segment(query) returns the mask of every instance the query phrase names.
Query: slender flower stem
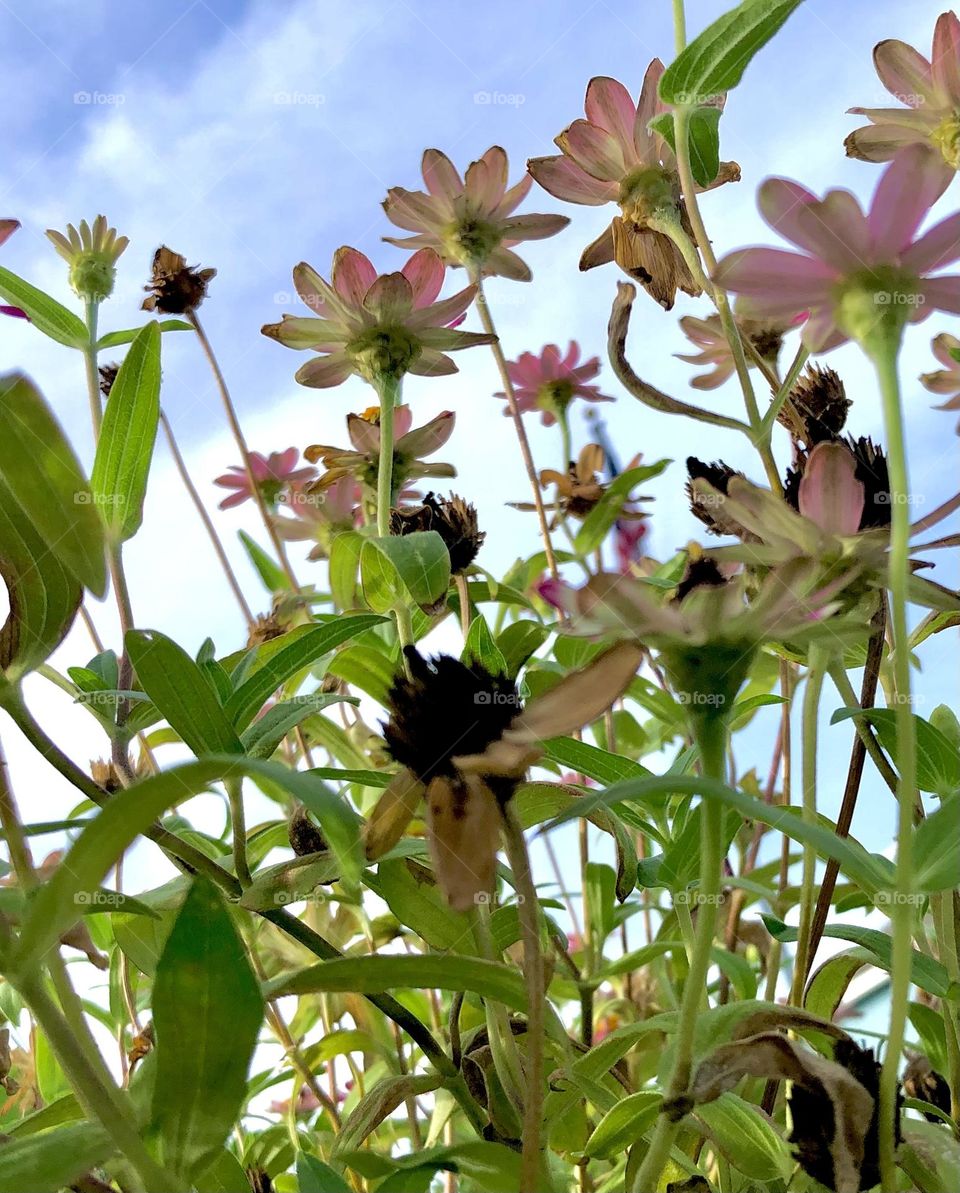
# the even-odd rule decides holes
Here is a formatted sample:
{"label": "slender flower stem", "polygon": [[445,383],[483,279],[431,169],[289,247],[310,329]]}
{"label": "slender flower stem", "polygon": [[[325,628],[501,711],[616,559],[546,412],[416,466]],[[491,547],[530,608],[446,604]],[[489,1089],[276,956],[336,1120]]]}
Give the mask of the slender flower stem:
{"label": "slender flower stem", "polygon": [[241,455],[242,461],[252,496],[286,579],[292,590],[298,593],[300,586],[292,569],[283,541],[280,537],[252,469],[249,449],[224,377],[215,354],[195,311],[188,311],[186,317],[193,327],[213,375],[231,431]]}
{"label": "slender flower stem", "polygon": [[242,886],[246,888],[251,884],[252,878],[246,852],[246,824],[241,779],[227,781],[226,786],[230,810],[234,865],[237,876]]}
{"label": "slender flower stem", "polygon": [[809,357],[809,353],[805,346],[801,344],[786,376],[774,395],[769,406],[762,419],[761,428],[765,441],[769,444],[773,429],[780,411],[788,401],[790,393],[795,385]]}
{"label": "slender flower stem", "polygon": [[[499,338],[494,338],[490,346],[495,359],[504,389],[510,414],[514,424],[524,464],[532,490],[548,568],[553,579],[560,579],[541,489],[529,442],[517,402],[513,385]],[[496,332],[483,286],[482,276],[478,270],[473,270],[472,280],[477,288],[477,305],[482,325],[487,333],[496,337]]]}
{"label": "slender flower stem", "polygon": [[85,316],[88,333],[88,340],[83,351],[92,428],[95,446],[99,439],[102,422],[102,406],[98,365],[97,334],[99,302],[94,299],[86,299],[85,304]]}
{"label": "slender flower stem", "polygon": [[913,838],[916,795],[916,745],[911,696],[910,655],[907,610],[909,575],[910,493],[897,363],[900,338],[887,337],[871,352],[881,391],[886,436],[891,505],[890,549],[888,559],[888,586],[890,591],[897,746],[899,768],[896,897],[889,913],[892,923],[890,1025],[880,1084],[879,1155],[882,1193],[893,1193],[897,1186],[895,1128],[897,1082],[908,1010],[914,914],[913,895]]}
{"label": "slender flower stem", "polygon": [[188,471],[171,426],[165,412],[161,411],[160,419],[175,465],[188,494],[209,537],[215,553],[248,626],[253,624],[254,616],[246,600],[241,587],[227,556],[221,540]]}
{"label": "slender flower stem", "polygon": [[[820,645],[811,645],[809,650],[808,669],[802,709],[802,814],[805,824],[816,823],[817,811],[817,761],[819,708],[825,673],[830,659]],[[808,968],[816,891],[817,849],[810,843],[804,845],[798,940],[790,1002],[795,1006],[802,1007],[804,984]]]}
{"label": "slender flower stem", "polygon": [[[484,1007],[488,1038],[495,1070],[508,1099],[517,1111],[521,1111],[524,1105],[524,1074],[517,1044],[514,1038],[506,1007],[495,999],[485,999]],[[503,960],[495,945],[490,927],[490,913],[486,905],[477,904],[473,917],[474,937],[481,956],[487,961],[498,963]]]}
{"label": "slender flower stem", "polygon": [[379,423],[379,455],[377,477],[377,533],[383,538],[390,536],[390,515],[393,504],[394,428],[394,411],[400,400],[401,382],[399,378],[382,375],[372,384],[378,395],[380,408]]}
{"label": "slender flower stem", "polygon": [[[706,988],[716,927],[723,857],[722,840],[723,808],[717,801],[703,799],[702,806],[699,884],[697,890],[697,914],[695,947],[682,995],[676,1028],[674,1065],[664,1102],[665,1106],[684,1092],[689,1084],[692,1064],[694,1033],[703,992]],[[680,1124],[661,1112],[646,1156],[632,1187],[632,1193],[650,1193],[657,1188]],[[725,764],[728,733],[725,721],[720,717],[699,716],[692,726],[700,752],[703,776],[725,782]]]}
{"label": "slender flower stem", "polygon": [[545,985],[540,933],[537,892],[532,877],[529,856],[522,827],[509,803],[504,811],[504,837],[508,859],[514,878],[524,950],[524,966],[528,1003],[527,1028],[527,1073],[524,1112],[521,1179],[519,1193],[537,1193],[543,1187],[540,1180],[542,1123],[543,1115],[545,1023],[544,1015]]}

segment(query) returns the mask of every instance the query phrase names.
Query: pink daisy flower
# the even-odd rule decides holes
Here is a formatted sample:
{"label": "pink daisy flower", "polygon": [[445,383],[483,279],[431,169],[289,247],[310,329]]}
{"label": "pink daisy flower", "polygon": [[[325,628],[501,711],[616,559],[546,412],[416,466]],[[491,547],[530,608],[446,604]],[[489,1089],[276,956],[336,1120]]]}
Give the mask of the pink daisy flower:
{"label": "pink daisy flower", "polygon": [[[680,326],[686,336],[699,351],[686,354],[675,353],[678,359],[694,365],[713,366],[711,370],[693,377],[689,385],[700,390],[712,390],[724,384],[735,372],[736,365],[732,350],[723,330],[719,316],[715,314],[706,317],[684,316],[679,321]],[[736,321],[742,335],[748,338],[761,358],[775,367],[777,362],[784,333],[790,329],[791,320],[767,321],[738,318]],[[756,367],[748,356],[747,367]]]}
{"label": "pink daisy flower", "polygon": [[929,392],[941,395],[948,395],[948,400],[935,409],[954,411],[960,411],[960,339],[948,333],[941,333],[932,340],[932,349],[935,357],[944,367],[940,370],[921,375],[920,382]]}
{"label": "pink daisy flower", "polygon": [[[601,365],[598,357],[592,357],[580,364],[581,351],[577,341],[571,341],[565,355],[553,344],[546,345],[538,355],[528,352],[506,365],[513,384],[518,406],[521,412],[540,410],[542,424],[553,425],[558,416],[562,417],[574,397],[581,397],[590,402],[613,401],[612,397],[602,394],[597,386],[587,384],[599,374]],[[501,392],[494,396],[505,398],[505,394]]]}
{"label": "pink daisy flower", "polygon": [[544,239],[557,233],[570,222],[566,216],[550,214],[513,214],[533,185],[528,175],[508,189],[508,158],[500,146],[493,146],[467,168],[464,179],[442,151],[427,148],[422,158],[422,174],[427,191],[408,191],[400,187],[391,188],[382,206],[391,222],[416,235],[403,238],[383,238],[400,248],[430,248],[436,250],[445,262],[454,266],[480,267],[484,276],[501,276],[522,281],[531,281],[531,270],[511,248],[522,241]]}
{"label": "pink daisy flower", "polygon": [[[285,487],[315,479],[317,470],[311,466],[295,468],[300,455],[299,449],[292,447],[282,452],[273,452],[267,457],[257,452],[250,452],[250,470],[259,491],[269,506],[276,505]],[[245,468],[239,464],[230,467],[226,473],[215,479],[214,484],[235,491],[218,504],[220,509],[232,508],[253,497],[250,481]]]}
{"label": "pink daisy flower", "polygon": [[937,309],[960,314],[960,276],[928,277],[930,273],[960,258],[960,213],[950,216],[915,240],[918,227],[940,193],[940,168],[930,154],[917,145],[899,153],[883,173],[866,216],[856,198],[846,190],[830,190],[822,201],[796,182],[780,178],[767,179],[758,190],[759,208],[767,223],[802,250],[796,253],[769,248],[747,248],[730,253],[719,262],[714,279],[724,288],[745,297],[742,309],[753,317],[786,318],[810,312],[801,335],[810,352],[828,351],[856,335],[862,339],[872,328],[862,322],[865,295],[872,298],[877,324],[899,306],[906,320],[919,323]]}
{"label": "pink daisy flower", "polygon": [[304,262],[293,270],[294,285],[306,305],[314,311],[318,318],[284,315],[280,323],[263,326],[262,333],[292,349],[311,349],[322,354],[297,370],[296,381],[306,386],[324,388],[337,386],[354,374],[373,382],[384,376],[400,379],[406,372],[429,377],[457,373],[456,364],[444,353],[492,341],[488,334],[457,331],[449,325],[459,320],[475,298],[476,287],[470,285],[448,299],[437,301],[445,275],[445,266],[435,251],[427,247],[412,255],[400,272],[378,275],[370,260],[355,248],[343,247],[335,253],[330,284]]}
{"label": "pink daisy flower", "polygon": [[905,42],[894,39],[884,40],[875,47],[873,56],[878,75],[884,86],[904,107],[894,108],[850,108],[851,113],[866,116],[872,123],[849,134],[844,144],[849,157],[875,162],[888,161],[908,145],[922,145],[938,163],[941,192],[948,186],[960,164],[960,21],[951,10],[940,15],[936,23],[930,61]]}
{"label": "pink daisy flower", "polygon": [[[0,220],[0,246],[21,226],[19,221],[14,219],[4,218]],[[24,311],[17,307],[5,305],[0,305],[0,314],[15,317],[24,318],[28,318]]]}

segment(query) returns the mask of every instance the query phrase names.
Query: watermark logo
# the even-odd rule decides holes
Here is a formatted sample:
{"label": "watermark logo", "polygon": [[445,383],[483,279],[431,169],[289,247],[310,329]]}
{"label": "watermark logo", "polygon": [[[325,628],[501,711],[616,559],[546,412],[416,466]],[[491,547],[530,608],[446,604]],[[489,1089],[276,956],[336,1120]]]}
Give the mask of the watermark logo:
{"label": "watermark logo", "polygon": [[114,908],[123,906],[127,900],[127,896],[120,892],[96,889],[97,890],[77,891],[74,895],[74,902],[76,906],[91,907],[110,907]]}
{"label": "watermark logo", "polygon": [[474,694],[474,703],[477,705],[515,705],[519,707],[521,703],[520,697],[517,693],[481,691]]}
{"label": "watermark logo", "polygon": [[325,94],[316,92],[283,91],[274,93],[273,103],[280,106],[305,107],[322,107],[326,102]]}
{"label": "watermark logo", "polygon": [[122,106],[126,101],[125,93],[108,93],[97,91],[76,91],[73,96],[73,104],[83,106]]}
{"label": "watermark logo", "polygon": [[474,93],[473,100],[476,105],[487,106],[505,106],[520,107],[527,101],[524,93],[512,93],[497,91],[480,90]]}

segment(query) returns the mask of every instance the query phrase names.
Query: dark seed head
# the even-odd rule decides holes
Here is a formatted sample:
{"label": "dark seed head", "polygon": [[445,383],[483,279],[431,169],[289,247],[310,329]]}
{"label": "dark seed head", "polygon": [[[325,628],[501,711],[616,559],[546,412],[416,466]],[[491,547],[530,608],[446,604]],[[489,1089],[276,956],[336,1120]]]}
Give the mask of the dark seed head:
{"label": "dark seed head", "polygon": [[437,498],[432,492],[427,494],[422,505],[391,511],[390,534],[401,536],[415,532],[433,530],[439,533],[448,549],[452,575],[461,574],[474,561],[485,538],[485,532],[479,530],[476,508],[456,495],[451,495],[449,499]]}
{"label": "dark seed head", "polygon": [[846,441],[852,452],[856,463],[855,478],[864,485],[864,508],[860,529],[865,530],[889,526],[891,519],[890,483],[886,458],[882,447],[875,445],[869,437],[854,438],[850,436]]}
{"label": "dark seed head", "polygon": [[725,517],[715,504],[709,504],[697,490],[693,482],[704,479],[710,486],[725,496],[732,477],[744,477],[742,473],[719,460],[708,464],[691,455],[686,461],[689,480],[686,486],[686,490],[692,512],[706,527],[710,533],[720,536],[740,533],[741,529],[731,523],[729,518]]}
{"label": "dark seed head", "polygon": [[[805,442],[808,449],[820,442],[835,439],[844,427],[851,402],[846,396],[844,384],[839,376],[833,369],[810,365],[805,375],[799,379],[790,393],[790,401],[802,424]],[[790,429],[795,429],[785,414],[780,420]]]}
{"label": "dark seed head", "polygon": [[727,582],[717,564],[710,558],[701,556],[695,559],[688,560],[683,577],[677,587],[674,597],[675,602],[681,602],[691,591],[702,586],[719,587],[725,586]]}
{"label": "dark seed head", "polygon": [[149,296],[142,302],[142,309],[169,314],[184,314],[195,310],[206,296],[208,284],[216,274],[216,269],[188,267],[185,258],[164,246],[157,249],[153,259],[151,281],[145,288]]}
{"label": "dark seed head", "polygon": [[[911,1058],[904,1072],[903,1083],[904,1092],[910,1097],[927,1102],[936,1107],[946,1114],[950,1114],[951,1102],[951,1091],[948,1083],[942,1075],[934,1070],[927,1057],[919,1054]],[[927,1120],[933,1122],[941,1121],[935,1114],[925,1113]]]}
{"label": "dark seed head", "polygon": [[288,822],[288,839],[295,855],[302,856],[325,851],[328,847],[327,841],[322,832],[309,817],[304,807],[298,804],[294,810]]}
{"label": "dark seed head", "polygon": [[115,363],[111,363],[107,365],[99,366],[98,370],[99,376],[99,388],[102,395],[106,398],[110,393],[119,371],[119,365]]}
{"label": "dark seed head", "polygon": [[389,752],[395,760],[408,768],[425,784],[435,776],[458,777],[452,759],[457,756],[479,754],[500,737],[521,708],[516,686],[506,675],[493,675],[478,665],[469,666],[450,656],[442,655],[426,660],[413,646],[404,649],[411,675],[400,674],[387,694],[391,716],[384,726],[384,734]]}

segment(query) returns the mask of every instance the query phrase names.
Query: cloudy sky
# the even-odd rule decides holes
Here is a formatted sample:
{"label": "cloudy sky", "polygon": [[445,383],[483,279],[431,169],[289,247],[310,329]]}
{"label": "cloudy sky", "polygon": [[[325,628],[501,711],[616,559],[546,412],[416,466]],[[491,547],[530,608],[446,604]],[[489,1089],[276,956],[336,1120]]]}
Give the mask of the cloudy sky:
{"label": "cloudy sky", "polygon": [[[42,233],[103,212],[132,242],[120,263],[117,293],[102,315],[104,330],[134,325],[153,250],[162,242],[219,273],[201,313],[230,382],[252,447],[265,451],[343,439],[344,416],[371,403],[359,381],[330,392],[299,389],[292,378],[302,359],[260,336],[259,328],[289,306],[291,266],[304,258],[325,272],[338,245],[355,244],[387,269],[400,267],[402,252],[379,241],[391,231],[379,205],[390,185],[418,187],[421,151],[437,145],[463,167],[495,142],[507,148],[517,178],[527,157],[551,152],[553,136],[582,113],[583,88],[593,74],[612,74],[636,91],[650,58],[673,56],[669,0],[488,0],[483,6],[442,0],[247,0],[170,0],[162,5],[129,5],[116,0],[0,0],[0,60],[6,100],[5,149],[0,161],[0,214],[20,218],[24,227],[3,249],[3,263],[73,305],[63,266]],[[731,96],[722,124],[723,156],[740,162],[744,181],[705,197],[702,208],[718,251],[775,239],[755,214],[755,185],[770,172],[797,177],[816,191],[842,184],[867,199],[878,177],[875,166],[845,160],[841,141],[858,120],[844,114],[850,105],[883,106],[888,98],[874,74],[869,51],[883,37],[901,37],[927,53],[939,5],[925,0],[808,0]],[[137,623],[165,630],[193,650],[209,633],[224,653],[242,642],[243,624],[160,442],[143,531],[126,552]],[[455,409],[459,426],[445,454],[460,470],[458,489],[477,504],[490,536],[481,561],[494,572],[535,547],[535,524],[504,504],[528,496],[510,423],[502,418],[492,358],[478,349],[459,355],[459,377],[411,382],[406,392],[419,423],[445,409]],[[566,232],[523,253],[536,274],[533,284],[493,283],[489,295],[508,355],[577,338],[587,354],[603,354],[605,326],[618,275],[612,265],[581,276],[578,255],[610,216],[600,209],[568,208],[535,191],[523,211],[565,210],[574,220]],[[662,559],[697,532],[682,497],[683,457],[725,457],[761,479],[746,442],[731,434],[653,414],[620,391],[606,369],[603,386],[621,399],[605,412],[620,455],[679,461],[657,483],[649,550]],[[210,481],[237,457],[193,337],[180,333],[166,338],[163,401],[203,496],[212,507],[220,495]],[[931,365],[928,340],[950,322],[938,316],[912,333],[902,363],[918,507],[928,512],[956,488],[956,446],[951,415],[935,412],[915,377]],[[19,322],[0,325],[0,368],[22,367],[35,377],[87,460],[91,454],[80,359]],[[690,370],[671,355],[688,347],[676,324],[680,313],[708,313],[707,301],[683,299],[667,314],[640,295],[629,348],[636,371],[666,391],[688,399]],[[4,741],[30,818],[47,818],[73,805],[73,794],[36,763],[4,722]],[[83,714],[35,678],[29,694],[80,762],[102,751]],[[854,348],[831,355],[854,400],[850,429],[876,435],[882,427],[873,378]],[[943,635],[923,652],[930,706],[954,694],[956,649]],[[217,518],[255,606],[267,603],[235,542],[238,528],[259,532],[245,506]],[[886,792],[871,784],[863,797],[876,806],[859,827],[874,848],[888,841],[894,815]],[[728,6],[725,0],[691,0],[688,29],[694,34]],[[89,657],[89,643],[78,629],[53,661],[61,668]],[[531,428],[539,466],[557,465],[558,443],[537,425]],[[758,768],[768,764],[772,721],[764,720],[750,735]],[[740,393],[732,386],[704,400],[729,413],[740,414]],[[92,607],[102,633],[118,647],[110,603]],[[839,760],[849,748],[849,726],[824,731]],[[941,563],[936,578],[956,585],[956,571]],[[949,192],[934,218],[948,213],[955,191]]]}

